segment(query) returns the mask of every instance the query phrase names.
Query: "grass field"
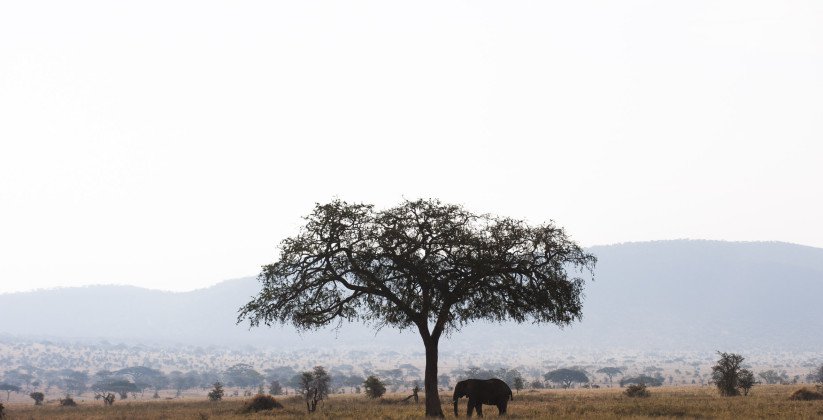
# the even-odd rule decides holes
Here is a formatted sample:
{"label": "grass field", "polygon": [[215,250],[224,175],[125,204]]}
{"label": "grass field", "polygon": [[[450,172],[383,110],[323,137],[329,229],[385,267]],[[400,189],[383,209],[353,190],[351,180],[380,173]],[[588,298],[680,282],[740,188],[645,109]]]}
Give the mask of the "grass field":
{"label": "grass field", "polygon": [[[520,392],[509,405],[509,418],[597,419],[642,418],[801,419],[823,418],[823,401],[789,401],[788,396],[800,386],[764,385],[755,387],[748,397],[723,398],[717,395],[715,389],[707,387],[675,387],[651,388],[652,395],[647,398],[631,398],[624,396],[619,388],[584,390],[554,390],[535,392]],[[278,400],[285,405],[283,409],[253,414],[240,414],[245,398],[232,398],[216,403],[191,399],[163,401],[142,401],[116,402],[114,406],[105,407],[100,403],[85,402],[74,408],[61,408],[53,401],[39,408],[31,404],[10,403],[6,405],[7,419],[220,419],[245,419],[268,418],[298,419],[309,418],[335,419],[342,418],[408,419],[422,418],[423,404],[398,403],[400,396],[389,396],[382,400],[369,400],[362,396],[335,395],[323,403],[316,413],[308,415],[300,397],[286,397]],[[442,394],[443,409],[448,418],[453,416],[449,396]],[[484,406],[485,417],[497,417],[497,409],[492,406]],[[465,416],[466,399],[462,399],[460,405],[461,417]]]}

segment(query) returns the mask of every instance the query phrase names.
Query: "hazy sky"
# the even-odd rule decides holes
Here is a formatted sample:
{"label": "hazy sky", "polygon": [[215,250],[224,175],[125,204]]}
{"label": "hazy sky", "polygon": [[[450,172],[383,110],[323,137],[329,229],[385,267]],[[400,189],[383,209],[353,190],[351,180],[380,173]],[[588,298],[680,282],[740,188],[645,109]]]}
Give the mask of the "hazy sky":
{"label": "hazy sky", "polygon": [[823,247],[823,1],[799,1],[485,2],[295,1],[267,2],[157,1],[23,1],[0,1],[0,292],[101,283],[131,284],[167,290],[187,290],[258,272],[259,266],[273,260],[278,241],[295,232],[312,205],[336,197],[388,206],[405,198],[435,197],[476,210],[523,218],[536,223],[553,219],[584,245],[673,238],[785,241]]}

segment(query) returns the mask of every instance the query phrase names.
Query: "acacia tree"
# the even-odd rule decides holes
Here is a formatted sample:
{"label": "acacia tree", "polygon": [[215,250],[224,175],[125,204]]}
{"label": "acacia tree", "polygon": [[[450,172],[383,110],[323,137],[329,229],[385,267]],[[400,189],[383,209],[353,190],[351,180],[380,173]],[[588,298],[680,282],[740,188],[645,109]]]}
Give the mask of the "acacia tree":
{"label": "acacia tree", "polygon": [[548,323],[566,325],[580,318],[582,309],[581,296],[584,280],[572,273],[593,270],[596,260],[568,237],[563,229],[551,223],[532,226],[521,220],[472,213],[457,205],[444,204],[437,200],[406,201],[393,208],[377,211],[371,205],[351,204],[336,200],[315,207],[298,234],[281,242],[279,258],[272,264],[264,266],[259,277],[263,287],[259,295],[240,309],[238,323],[248,318],[251,325],[292,322],[300,330],[317,329],[335,322],[362,321],[375,325],[417,329],[423,341],[426,357],[424,380],[427,416],[443,416],[437,388],[438,343],[441,336],[473,321],[482,320]]}
{"label": "acacia tree", "polygon": [[566,389],[570,387],[574,383],[585,383],[589,382],[589,379],[585,372],[579,370],[562,368],[564,369],[560,369],[554,370],[545,374],[544,379],[549,382],[558,383],[562,385]]}
{"label": "acacia tree", "polygon": [[604,367],[602,368],[597,370],[596,373],[602,373],[606,375],[608,377],[609,383],[611,386],[613,379],[613,377],[617,375],[622,374],[622,370],[618,367]]}

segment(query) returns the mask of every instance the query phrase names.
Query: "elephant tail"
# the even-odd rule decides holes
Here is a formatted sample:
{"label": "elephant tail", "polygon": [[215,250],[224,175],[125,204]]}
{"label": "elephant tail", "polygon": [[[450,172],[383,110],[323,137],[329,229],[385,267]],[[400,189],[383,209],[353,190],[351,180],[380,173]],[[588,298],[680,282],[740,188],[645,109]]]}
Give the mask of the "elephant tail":
{"label": "elephant tail", "polygon": [[510,389],[510,400],[513,401],[513,393]]}

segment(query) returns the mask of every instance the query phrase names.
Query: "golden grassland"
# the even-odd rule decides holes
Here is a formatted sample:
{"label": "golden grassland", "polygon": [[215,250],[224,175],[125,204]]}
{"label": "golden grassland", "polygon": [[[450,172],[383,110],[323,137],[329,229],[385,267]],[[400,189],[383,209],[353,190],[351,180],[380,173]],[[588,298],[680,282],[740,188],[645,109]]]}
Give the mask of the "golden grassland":
{"label": "golden grassland", "polygon": [[[720,397],[713,387],[673,387],[651,388],[651,396],[647,398],[630,398],[624,395],[621,388],[601,389],[526,391],[517,394],[509,406],[509,418],[550,418],[555,419],[678,418],[763,419],[804,419],[823,418],[823,401],[790,401],[789,397],[800,385],[764,385],[755,387],[748,397]],[[162,401],[119,401],[109,408],[98,402],[85,402],[74,408],[60,408],[55,401],[38,408],[32,404],[11,403],[6,405],[7,419],[153,419],[256,419],[260,418],[305,419],[414,419],[423,418],[423,404],[399,403],[400,395],[392,395],[380,400],[370,400],[360,395],[334,395],[322,403],[315,414],[306,414],[305,405],[299,397],[286,397],[279,399],[285,408],[266,412],[242,414],[241,410],[247,398],[231,398],[215,403],[203,400],[187,399]],[[449,394],[441,396],[446,417],[453,417]],[[484,405],[484,416],[497,417],[496,407]],[[465,416],[466,398],[460,401],[461,417]]]}

